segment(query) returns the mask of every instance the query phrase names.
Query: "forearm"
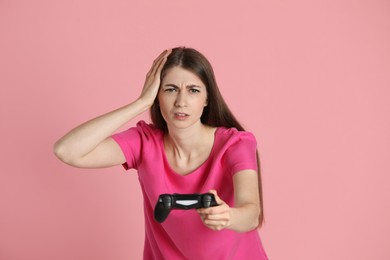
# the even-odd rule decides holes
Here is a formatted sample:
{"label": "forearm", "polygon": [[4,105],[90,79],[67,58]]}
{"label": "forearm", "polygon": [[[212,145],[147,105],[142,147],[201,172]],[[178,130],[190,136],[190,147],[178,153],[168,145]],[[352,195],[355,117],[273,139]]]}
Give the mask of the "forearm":
{"label": "forearm", "polygon": [[257,228],[259,224],[259,217],[260,211],[259,206],[253,203],[249,204],[246,204],[240,207],[234,207],[230,208],[230,222],[227,228],[238,232],[247,232]]}
{"label": "forearm", "polygon": [[76,127],[56,142],[54,146],[54,152],[61,160],[72,160],[83,157],[94,149],[97,145],[110,136],[118,129],[126,123],[134,118],[138,115],[147,110],[150,106],[145,101],[144,103],[140,98],[132,103],[88,121]]}

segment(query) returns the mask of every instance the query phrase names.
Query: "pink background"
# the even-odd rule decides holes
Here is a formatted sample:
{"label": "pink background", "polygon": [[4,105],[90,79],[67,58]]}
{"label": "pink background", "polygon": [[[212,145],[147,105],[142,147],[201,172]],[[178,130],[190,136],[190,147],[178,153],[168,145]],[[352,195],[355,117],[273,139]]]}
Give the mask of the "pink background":
{"label": "pink background", "polygon": [[231,108],[246,127],[257,136],[262,161],[266,223],[260,232],[270,259],[316,260],[341,259],[390,259],[390,39],[390,4],[387,0],[259,1],[211,1],[202,0],[136,1],[98,1],[0,0],[0,108],[1,128],[0,211],[0,259],[11,260],[109,260],[141,259],[143,245],[143,221],[141,195],[135,171],[126,173],[119,167],[97,170],[82,170],[69,167],[56,160],[52,152],[52,145],[62,134],[81,122],[125,104],[138,96],[146,73],[153,60],[163,49],[180,45],[193,47],[204,53],[213,64],[220,87]]}

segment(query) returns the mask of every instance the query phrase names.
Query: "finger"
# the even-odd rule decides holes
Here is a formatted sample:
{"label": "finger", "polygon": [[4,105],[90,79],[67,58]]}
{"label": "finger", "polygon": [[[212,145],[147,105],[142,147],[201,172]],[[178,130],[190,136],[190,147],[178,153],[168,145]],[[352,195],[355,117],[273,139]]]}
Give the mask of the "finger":
{"label": "finger", "polygon": [[165,50],[161,53],[160,53],[158,57],[154,59],[153,63],[155,64],[156,63],[162,58],[165,56],[168,51],[169,50]]}
{"label": "finger", "polygon": [[147,76],[148,76],[152,75],[156,67],[156,66],[166,54],[169,51],[167,50],[163,51],[156,59],[155,58],[150,69],[148,73],[147,72]]}
{"label": "finger", "polygon": [[213,230],[221,230],[227,227],[229,224],[230,219],[228,215],[224,214],[215,215],[201,214],[200,215],[201,219],[204,225],[209,228]]}
{"label": "finger", "polygon": [[172,51],[172,49],[167,49],[169,50],[166,50],[159,55],[154,61],[153,64],[158,66],[161,62],[162,61],[168,57]]}
{"label": "finger", "polygon": [[214,215],[221,214],[225,213],[229,211],[229,208],[227,204],[220,204],[220,205],[213,207],[206,208],[202,208],[198,209],[198,212],[201,214],[210,215]]}
{"label": "finger", "polygon": [[170,50],[167,50],[165,54],[161,60],[159,66],[157,68],[157,75],[160,75],[162,70],[162,69],[164,66],[167,60],[169,55],[172,53],[172,49],[168,49]]}
{"label": "finger", "polygon": [[228,218],[227,213],[228,212],[223,212],[219,213],[211,214],[203,213],[199,213],[200,217],[204,220],[216,220],[221,219],[223,220]]}
{"label": "finger", "polygon": [[168,55],[163,56],[158,62],[159,63],[156,63],[154,70],[154,75],[157,76],[155,77],[160,76],[162,69],[164,65],[167,60]]}
{"label": "finger", "polygon": [[218,195],[216,190],[212,189],[213,190],[209,190],[209,193],[212,193],[214,195],[216,202],[218,205],[225,204],[226,204]]}
{"label": "finger", "polygon": [[168,56],[172,51],[173,50],[165,50],[164,52],[160,54],[158,58],[154,60],[153,64],[150,70],[147,75],[148,77],[153,76],[155,76],[160,75],[162,68],[166,61]]}
{"label": "finger", "polygon": [[228,215],[225,213],[220,213],[222,214],[205,215],[204,218],[205,221],[228,221],[230,219]]}
{"label": "finger", "polygon": [[204,218],[204,223],[209,226],[227,225],[225,224],[227,224],[229,220],[224,218],[220,219],[212,219],[206,218],[205,220]]}
{"label": "finger", "polygon": [[226,227],[227,227],[228,222],[226,221],[219,221],[209,220],[205,220],[204,223],[208,228],[215,230],[221,230],[225,228]]}

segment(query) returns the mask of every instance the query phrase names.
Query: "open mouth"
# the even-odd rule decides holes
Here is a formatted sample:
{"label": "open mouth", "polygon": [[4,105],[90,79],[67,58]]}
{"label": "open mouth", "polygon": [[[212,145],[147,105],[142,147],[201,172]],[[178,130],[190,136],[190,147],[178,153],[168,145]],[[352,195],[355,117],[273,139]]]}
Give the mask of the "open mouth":
{"label": "open mouth", "polygon": [[188,116],[188,114],[184,113],[175,113],[176,116]]}
{"label": "open mouth", "polygon": [[185,113],[174,113],[175,118],[183,120],[181,119],[183,119],[187,118],[189,115]]}

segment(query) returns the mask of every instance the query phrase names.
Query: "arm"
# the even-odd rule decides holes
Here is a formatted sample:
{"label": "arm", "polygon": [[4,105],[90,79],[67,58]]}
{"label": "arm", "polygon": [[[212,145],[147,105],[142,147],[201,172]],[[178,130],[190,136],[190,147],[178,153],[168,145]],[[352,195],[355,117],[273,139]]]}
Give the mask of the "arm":
{"label": "arm", "polygon": [[245,232],[250,231],[258,227],[259,221],[260,208],[257,171],[251,170],[244,170],[235,174],[233,178],[234,186],[235,207],[231,207],[219,198],[215,190],[209,191],[213,193],[219,206],[201,209],[198,210],[205,225],[211,229],[216,230],[220,230],[227,228],[239,232]]}
{"label": "arm", "polygon": [[110,136],[118,129],[126,123],[145,111],[152,105],[157,95],[160,83],[160,73],[170,51],[165,51],[156,59],[146,77],[145,83],[141,94],[139,98],[133,102],[118,109],[88,121],[75,128],[68,133],[56,142],[54,146],[54,152],[57,157],[64,162],[73,166],[88,168],[101,168],[121,164],[125,162],[125,158],[119,146]]}

